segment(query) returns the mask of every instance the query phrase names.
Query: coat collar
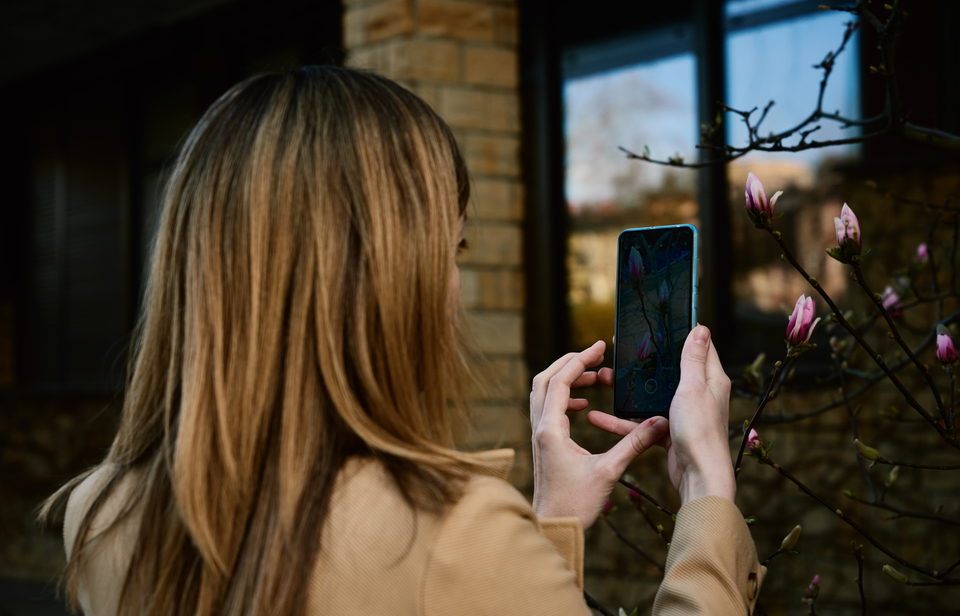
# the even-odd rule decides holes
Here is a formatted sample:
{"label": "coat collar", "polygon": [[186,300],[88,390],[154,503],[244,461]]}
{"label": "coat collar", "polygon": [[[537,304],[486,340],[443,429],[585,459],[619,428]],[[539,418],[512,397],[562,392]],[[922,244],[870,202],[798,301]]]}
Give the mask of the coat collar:
{"label": "coat collar", "polygon": [[513,466],[515,457],[515,451],[510,448],[504,448],[495,450],[481,451],[474,454],[481,462],[485,464],[486,468],[482,474],[497,478],[506,481]]}

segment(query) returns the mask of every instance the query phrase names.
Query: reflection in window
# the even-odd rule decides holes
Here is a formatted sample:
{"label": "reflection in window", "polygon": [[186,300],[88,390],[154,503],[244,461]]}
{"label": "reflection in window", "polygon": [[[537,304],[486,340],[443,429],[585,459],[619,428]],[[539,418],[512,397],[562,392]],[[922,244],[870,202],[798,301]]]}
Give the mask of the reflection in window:
{"label": "reflection in window", "polygon": [[574,342],[577,348],[601,339],[609,340],[613,331],[617,241],[618,235],[624,228],[697,222],[698,209],[695,197],[696,173],[626,159],[618,145],[639,153],[648,147],[652,157],[663,158],[678,156],[690,161],[696,159],[697,117],[695,86],[696,61],[692,53],[684,53],[590,75],[567,79],[563,84],[565,149],[565,195],[570,221],[567,249],[568,293]]}
{"label": "reflection in window", "polygon": [[[776,313],[791,309],[798,296],[810,289],[788,265],[779,261],[779,247],[759,236],[743,214],[745,179],[751,170],[764,182],[768,196],[779,189],[786,192],[777,204],[777,214],[785,214],[776,224],[796,250],[802,264],[821,275],[817,277],[831,295],[842,296],[847,282],[841,266],[827,257],[824,250],[836,244],[831,222],[843,203],[822,196],[831,169],[858,156],[859,146],[843,145],[794,153],[751,153],[727,166],[733,224],[734,259],[733,292],[740,310]],[[752,118],[755,123],[767,101],[775,100],[760,130],[761,137],[800,124],[815,108],[823,71],[811,67],[840,45],[849,14],[817,12],[800,17],[733,32],[727,38],[727,95],[729,106],[743,111],[758,107]],[[850,118],[859,118],[858,43],[855,35],[837,60],[825,94],[823,110],[828,113],[838,112]],[[809,139],[823,141],[858,136],[858,128],[842,129],[838,123],[827,121]],[[740,147],[748,141],[746,127],[737,115],[727,113],[727,136],[729,144]],[[801,139],[797,136],[785,141],[784,146],[795,145]]]}

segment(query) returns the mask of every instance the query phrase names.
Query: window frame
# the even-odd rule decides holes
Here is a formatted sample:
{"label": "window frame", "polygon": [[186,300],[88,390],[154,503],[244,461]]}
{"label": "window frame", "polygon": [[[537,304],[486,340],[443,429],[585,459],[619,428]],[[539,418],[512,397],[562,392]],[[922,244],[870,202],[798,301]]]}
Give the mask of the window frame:
{"label": "window frame", "polygon": [[[716,101],[727,101],[726,35],[819,12],[820,0],[802,0],[738,15],[726,16],[726,3],[721,0],[690,0],[643,14],[602,17],[598,28],[595,23],[578,28],[571,23],[583,15],[579,11],[571,14],[559,7],[549,11],[545,0],[529,0],[520,4],[520,52],[522,113],[525,131],[522,155],[526,191],[525,248],[526,293],[526,341],[528,368],[533,375],[570,350],[570,313],[567,303],[566,241],[569,223],[564,196],[564,146],[562,101],[564,78],[589,74],[693,50],[696,61],[698,123],[710,125],[720,109]],[[733,312],[732,289],[732,242],[726,166],[721,164],[697,169],[697,194],[700,211],[701,254],[711,256],[701,262],[698,321],[711,327],[718,348],[732,349],[737,335]],[[727,144],[726,122],[707,144],[721,147]],[[698,162],[706,162],[721,155],[717,150],[700,149]],[[590,32],[582,38],[570,33],[579,29]]]}

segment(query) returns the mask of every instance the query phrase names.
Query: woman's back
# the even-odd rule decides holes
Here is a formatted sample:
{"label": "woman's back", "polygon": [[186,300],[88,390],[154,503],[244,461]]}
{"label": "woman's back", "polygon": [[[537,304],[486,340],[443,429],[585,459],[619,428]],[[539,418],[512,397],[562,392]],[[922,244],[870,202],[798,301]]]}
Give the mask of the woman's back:
{"label": "woman's back", "polygon": [[[551,614],[587,614],[581,596],[582,531],[576,519],[550,519],[545,529],[521,495],[504,481],[513,463],[513,450],[499,450],[486,453],[493,476],[473,476],[465,485],[460,500],[441,514],[415,510],[403,497],[387,469],[374,458],[352,458],[338,475],[323,533],[322,547],[308,584],[306,614],[350,614],[435,615],[466,611],[472,614],[532,613],[546,609]],[[141,512],[135,507],[128,518],[86,555],[80,571],[80,605],[87,616],[116,615],[124,579],[139,528]],[[80,519],[102,487],[106,474],[102,471],[87,478],[70,496],[64,530],[66,547],[72,546]],[[132,483],[141,479],[136,471],[127,475],[100,511],[93,532],[118,513]]]}

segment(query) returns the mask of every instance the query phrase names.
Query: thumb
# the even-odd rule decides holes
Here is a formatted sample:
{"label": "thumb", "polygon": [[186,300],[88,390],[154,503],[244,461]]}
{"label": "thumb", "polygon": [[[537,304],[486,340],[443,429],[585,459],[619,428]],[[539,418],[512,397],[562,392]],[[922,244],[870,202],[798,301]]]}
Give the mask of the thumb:
{"label": "thumb", "polygon": [[649,419],[639,424],[629,433],[625,436],[606,453],[615,469],[618,477],[623,473],[628,465],[638,456],[661,441],[664,437],[669,435],[669,422],[666,418],[657,416]]}
{"label": "thumb", "polygon": [[703,383],[706,379],[706,366],[709,354],[710,340],[710,330],[704,326],[698,324],[688,335],[682,350],[680,365],[681,369],[680,387],[687,386],[697,383]]}

